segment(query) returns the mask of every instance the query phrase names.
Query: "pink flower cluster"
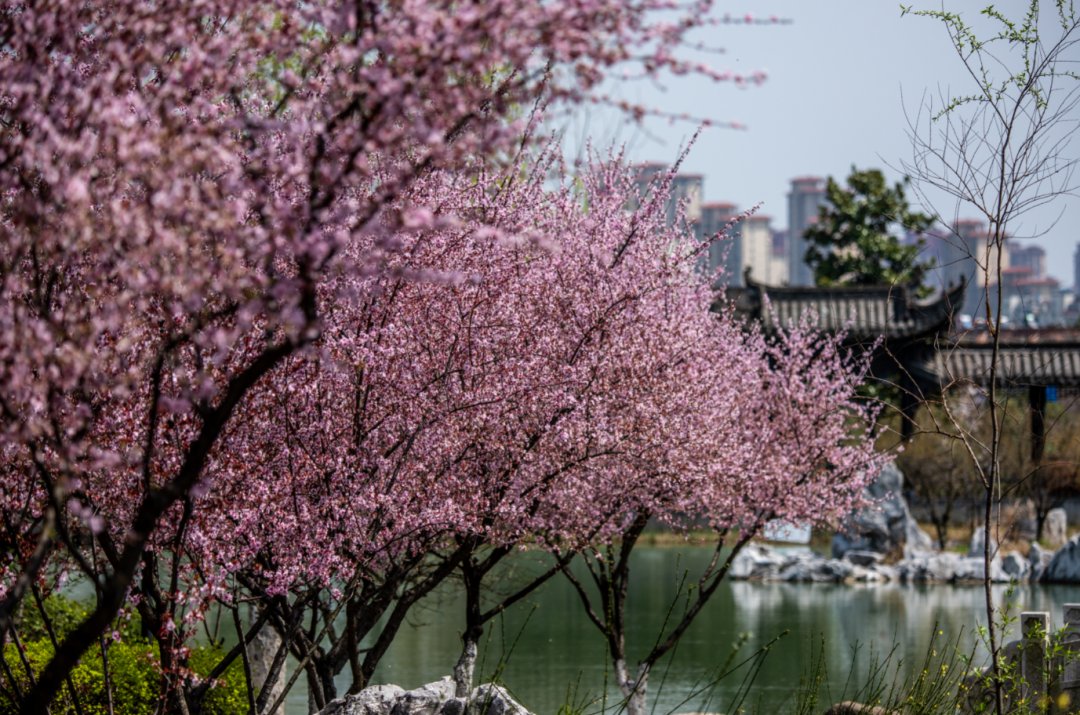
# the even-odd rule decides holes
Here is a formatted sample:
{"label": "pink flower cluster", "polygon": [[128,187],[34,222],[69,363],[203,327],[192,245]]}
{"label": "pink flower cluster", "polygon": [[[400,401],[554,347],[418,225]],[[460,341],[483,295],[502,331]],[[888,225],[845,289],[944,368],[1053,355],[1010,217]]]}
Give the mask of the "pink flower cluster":
{"label": "pink flower cluster", "polygon": [[[0,541],[0,633],[30,589],[53,590],[72,572],[95,584],[95,611],[58,650],[25,702],[27,710],[42,710],[82,652],[104,634],[121,608],[137,608],[146,626],[182,661],[184,639],[211,601],[233,602],[244,583],[281,597],[301,587],[337,589],[456,539],[573,546],[616,536],[630,515],[645,509],[677,524],[688,518],[742,526],[773,516],[829,521],[849,507],[875,465],[863,410],[851,400],[861,371],[828,342],[796,329],[775,344],[725,315],[709,314],[712,292],[692,268],[687,239],[663,223],[663,186],[637,211],[625,210],[637,189],[617,160],[575,178],[522,135],[521,108],[598,99],[597,87],[612,70],[715,74],[677,59],[676,47],[708,15],[708,1],[677,8],[667,0],[284,2],[118,0],[113,2],[14,4],[0,11]],[[716,75],[716,79],[758,84],[765,75]]]}
{"label": "pink flower cluster", "polygon": [[[186,545],[204,575],[257,567],[272,592],[284,593],[297,584],[349,582],[358,571],[377,571],[404,554],[432,549],[447,539],[474,536],[493,546],[533,542],[571,547],[616,536],[628,518],[644,509],[671,523],[755,528],[772,517],[828,524],[847,513],[878,464],[868,433],[868,415],[852,398],[863,369],[843,355],[837,341],[798,327],[771,339],[708,307],[715,296],[693,267],[691,239],[664,225],[663,204],[654,198],[634,213],[625,209],[637,187],[617,160],[552,188],[560,168],[542,155],[507,172],[477,164],[470,172],[434,173],[417,182],[408,200],[427,207],[424,220],[398,229],[399,250],[387,257],[386,271],[369,276],[339,271],[322,286],[322,335],[312,349],[291,358],[250,393],[206,470],[211,487],[199,503]],[[438,268],[443,280],[409,281],[404,274]],[[364,254],[370,247],[361,239],[344,250]]]}

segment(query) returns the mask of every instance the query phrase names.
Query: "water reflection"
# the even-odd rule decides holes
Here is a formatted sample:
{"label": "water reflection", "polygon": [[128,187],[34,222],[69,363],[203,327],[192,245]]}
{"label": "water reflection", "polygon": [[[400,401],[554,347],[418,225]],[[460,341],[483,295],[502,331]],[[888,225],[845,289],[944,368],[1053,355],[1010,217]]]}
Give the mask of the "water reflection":
{"label": "water reflection", "polygon": [[[719,684],[709,700],[705,694],[688,698],[730,654],[732,645],[747,635],[739,656],[748,656],[785,631],[789,633],[770,651],[754,684],[747,707],[776,710],[789,700],[809,666],[811,651],[824,642],[824,663],[838,691],[850,670],[857,680],[866,677],[871,652],[885,655],[895,648],[894,659],[905,674],[920,665],[937,628],[944,643],[958,638],[964,650],[978,649],[976,626],[985,622],[982,587],[791,584],[739,582],[723,584],[685,636],[673,658],[660,666],[650,685],[656,695],[656,713],[696,710],[728,711],[743,675],[739,672]],[[601,701],[606,691],[612,713],[616,703],[603,641],[583,613],[576,595],[566,582],[555,579],[489,629],[481,649],[481,670],[489,675],[499,669],[501,677],[522,702],[540,715],[557,712],[577,683],[577,701],[586,695]],[[408,688],[448,675],[458,655],[461,609],[456,588],[448,585],[420,608],[399,635],[376,674],[376,682],[394,682]],[[708,548],[643,548],[635,555],[628,620],[631,628],[628,645],[632,655],[642,653],[654,641],[669,612],[680,613],[686,596],[680,597],[677,586],[709,560]],[[1011,591],[1002,586],[994,589],[999,604],[1007,597],[1014,610],[1050,610],[1053,625],[1060,626],[1062,604],[1080,601],[1080,587],[1021,587]],[[306,712],[306,695],[296,691],[290,698],[292,714]],[[536,555],[521,554],[517,569],[538,568]],[[507,573],[504,586],[514,577]]]}

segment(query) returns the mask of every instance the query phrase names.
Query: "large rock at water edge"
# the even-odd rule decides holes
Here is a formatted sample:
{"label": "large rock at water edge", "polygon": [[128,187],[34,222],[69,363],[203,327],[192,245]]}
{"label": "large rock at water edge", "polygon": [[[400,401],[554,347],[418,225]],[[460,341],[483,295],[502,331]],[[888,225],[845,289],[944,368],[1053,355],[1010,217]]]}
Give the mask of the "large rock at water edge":
{"label": "large rock at water edge", "polygon": [[824,559],[812,553],[796,559],[791,563],[783,568],[779,575],[779,580],[794,582],[812,582],[833,583],[842,582],[853,575],[856,567],[848,561],[833,559]]}
{"label": "large rock at water edge", "polygon": [[354,695],[348,695],[327,705],[318,715],[532,715],[527,710],[513,699],[503,687],[489,684],[482,685],[473,690],[468,698],[455,698],[454,682],[448,677],[407,692],[397,685],[381,685],[369,687]]}
{"label": "large rock at water edge", "polygon": [[1032,570],[1032,566],[1028,559],[1023,556],[1018,552],[1011,551],[1003,556],[1001,562],[1002,569],[1013,580],[1019,582],[1027,582],[1031,574]]}
{"label": "large rock at water edge", "polygon": [[368,687],[354,695],[347,695],[343,698],[332,701],[318,715],[374,715],[389,714],[394,706],[406,691],[398,685],[387,684]]}
{"label": "large rock at water edge", "polygon": [[833,537],[832,554],[834,558],[842,558],[848,551],[867,551],[884,554],[902,552],[906,557],[933,552],[933,539],[921,529],[913,518],[902,493],[903,485],[903,474],[894,463],[889,463],[882,470],[875,481],[866,488],[865,495],[873,504],[853,513],[848,519],[843,529]]}
{"label": "large rock at water edge", "polygon": [[[954,553],[945,552],[932,555],[905,559],[897,564],[896,569],[899,580],[904,583],[960,583],[982,581],[985,571],[982,557],[967,557]],[[1000,583],[1008,583],[1014,579],[1004,570],[1001,559],[992,559],[989,574],[991,582]]]}
{"label": "large rock at water edge", "polygon": [[1030,580],[1033,582],[1039,581],[1054,556],[1054,552],[1043,548],[1038,542],[1032,542],[1029,549],[1028,560],[1031,566],[1030,575]]}
{"label": "large rock at water edge", "polygon": [[881,564],[881,555],[869,552],[849,552],[844,559],[828,559],[807,549],[786,549],[782,551],[758,544],[749,544],[735,557],[729,574],[732,579],[743,580],[838,583],[842,582],[861,583],[876,583],[887,582],[895,579],[895,569]]}
{"label": "large rock at water edge", "polygon": [[746,545],[736,556],[732,563],[729,573],[730,577],[737,580],[776,580],[781,570],[792,562],[789,558],[775,550],[765,546],[751,543]]}
{"label": "large rock at water edge", "polygon": [[1040,581],[1050,583],[1080,583],[1080,535],[1068,541],[1062,548],[1055,553],[1039,577]]}
{"label": "large rock at water edge", "polygon": [[531,715],[527,710],[513,699],[505,689],[500,686],[492,684],[484,684],[475,689],[470,696],[468,706],[467,715]]}
{"label": "large rock at water edge", "polygon": [[878,552],[851,550],[845,553],[843,559],[857,566],[870,567],[875,567],[882,564],[884,558],[882,554]]}

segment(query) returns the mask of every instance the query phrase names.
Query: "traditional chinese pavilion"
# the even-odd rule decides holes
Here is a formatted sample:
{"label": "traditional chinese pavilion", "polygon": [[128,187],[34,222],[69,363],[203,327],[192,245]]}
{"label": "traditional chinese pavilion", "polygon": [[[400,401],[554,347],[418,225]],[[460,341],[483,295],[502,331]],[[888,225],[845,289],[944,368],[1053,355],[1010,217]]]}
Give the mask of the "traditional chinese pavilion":
{"label": "traditional chinese pavilion", "polygon": [[[719,310],[728,304],[747,319],[761,323],[766,331],[807,320],[823,331],[845,331],[848,346],[873,350],[871,370],[874,377],[897,384],[903,393],[904,435],[909,436],[921,396],[933,395],[951,387],[970,384],[986,387],[990,384],[993,342],[988,331],[955,332],[953,318],[962,305],[966,286],[963,282],[929,299],[919,299],[912,290],[902,286],[795,287],[763,285],[752,280],[748,272],[744,287],[726,289],[714,307]],[[1037,462],[1042,457],[1046,403],[1066,392],[1075,392],[1080,386],[1080,331],[1058,329],[1050,330],[1002,330],[999,345],[999,359],[995,378],[999,388],[1027,392],[1032,412],[1032,455]]]}

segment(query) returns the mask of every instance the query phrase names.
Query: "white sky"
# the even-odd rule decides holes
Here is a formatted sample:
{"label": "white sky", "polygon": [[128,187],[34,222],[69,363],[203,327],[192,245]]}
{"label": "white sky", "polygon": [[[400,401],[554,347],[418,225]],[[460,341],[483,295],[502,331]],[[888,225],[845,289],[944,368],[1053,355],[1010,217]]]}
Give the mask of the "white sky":
{"label": "white sky", "polygon": [[[642,82],[619,85],[615,91],[626,99],[668,111],[744,123],[749,130],[705,129],[687,159],[682,170],[704,174],[705,201],[729,200],[745,209],[762,201],[761,212],[772,217],[774,229],[787,226],[786,195],[791,177],[806,175],[846,177],[851,167],[884,169],[890,181],[901,178],[900,162],[912,158],[905,111],[914,113],[925,90],[936,94],[939,88],[961,94],[972,88],[941,24],[931,19],[900,15],[899,4],[892,0],[770,0],[759,5],[748,0],[740,4],[718,0],[720,15],[727,10],[738,17],[750,11],[790,18],[793,24],[766,26],[720,26],[694,39],[726,50],[707,59],[713,67],[743,72],[765,69],[770,79],[762,86],[743,89],[702,79],[673,78],[662,87]],[[672,161],[697,125],[651,118],[642,129],[595,113],[580,117],[567,134],[571,146],[589,136],[595,145],[625,144],[632,161]],[[1036,241],[1047,250],[1047,270],[1066,287],[1073,284],[1073,252],[1080,241],[1080,197],[1062,197],[1050,206],[1029,214],[1017,234],[1046,233]],[[985,0],[952,1],[948,7],[975,19]],[[955,213],[954,204],[937,197],[937,212],[948,217]],[[1007,9],[1023,8],[1027,3],[1011,0],[998,4]],[[916,7],[934,7],[933,0],[909,0]],[[1068,150],[1073,157],[1080,156],[1080,141],[1074,141]],[[972,211],[960,209],[961,216],[975,216]]]}

